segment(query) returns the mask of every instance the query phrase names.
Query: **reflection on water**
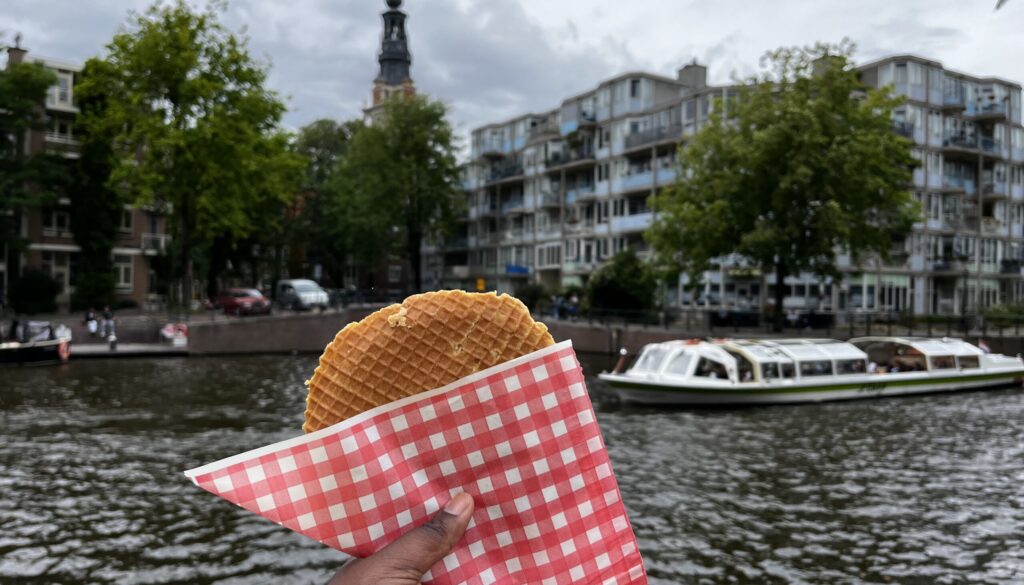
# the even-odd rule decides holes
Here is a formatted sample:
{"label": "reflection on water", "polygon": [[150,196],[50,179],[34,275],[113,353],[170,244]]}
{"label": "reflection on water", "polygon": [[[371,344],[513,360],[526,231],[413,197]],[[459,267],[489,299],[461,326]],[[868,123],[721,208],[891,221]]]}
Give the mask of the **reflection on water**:
{"label": "reflection on water", "polygon": [[[599,417],[653,583],[829,582],[834,583],[1024,583],[1024,392],[1010,390],[838,404],[728,410],[658,410],[619,407],[594,379],[590,382]],[[80,362],[57,368],[0,370],[0,581],[120,583],[315,583],[324,581],[344,557],[196,489],[181,474],[184,469],[299,434],[305,390],[301,382],[312,373],[315,357]]]}

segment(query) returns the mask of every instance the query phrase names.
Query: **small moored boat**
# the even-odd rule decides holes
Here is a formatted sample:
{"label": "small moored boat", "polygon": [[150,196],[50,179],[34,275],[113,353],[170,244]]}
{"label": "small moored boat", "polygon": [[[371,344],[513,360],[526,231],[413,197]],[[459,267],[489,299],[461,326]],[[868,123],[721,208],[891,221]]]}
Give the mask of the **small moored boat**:
{"label": "small moored boat", "polygon": [[826,401],[995,387],[1018,383],[1024,378],[1024,362],[1021,358],[988,353],[960,339],[865,337],[845,342],[815,339],[675,341],[646,345],[631,368],[624,372],[603,373],[599,375],[624,401],[653,404],[710,405],[761,404]]}
{"label": "small moored boat", "polygon": [[10,326],[6,337],[0,336],[0,365],[39,365],[66,362],[70,355],[71,333],[67,327],[59,324],[55,325],[45,321],[14,321]]}

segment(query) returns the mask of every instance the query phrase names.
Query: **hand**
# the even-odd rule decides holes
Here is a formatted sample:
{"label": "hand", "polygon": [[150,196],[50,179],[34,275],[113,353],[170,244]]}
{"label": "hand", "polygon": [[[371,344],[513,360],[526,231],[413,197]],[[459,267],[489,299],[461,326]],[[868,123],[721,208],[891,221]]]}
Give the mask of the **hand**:
{"label": "hand", "polygon": [[450,500],[441,512],[425,524],[402,536],[370,557],[349,561],[332,579],[328,585],[418,585],[424,573],[451,552],[464,533],[470,520],[474,506],[473,499],[468,494],[460,493]]}

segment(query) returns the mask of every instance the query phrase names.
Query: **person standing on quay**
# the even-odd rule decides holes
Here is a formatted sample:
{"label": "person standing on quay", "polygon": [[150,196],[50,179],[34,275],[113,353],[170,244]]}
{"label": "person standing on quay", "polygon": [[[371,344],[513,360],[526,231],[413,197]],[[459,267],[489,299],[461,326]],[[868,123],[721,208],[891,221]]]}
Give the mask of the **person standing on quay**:
{"label": "person standing on quay", "polygon": [[103,324],[102,333],[104,338],[108,337],[114,334],[114,315],[109,305],[105,305],[102,315],[103,319]]}

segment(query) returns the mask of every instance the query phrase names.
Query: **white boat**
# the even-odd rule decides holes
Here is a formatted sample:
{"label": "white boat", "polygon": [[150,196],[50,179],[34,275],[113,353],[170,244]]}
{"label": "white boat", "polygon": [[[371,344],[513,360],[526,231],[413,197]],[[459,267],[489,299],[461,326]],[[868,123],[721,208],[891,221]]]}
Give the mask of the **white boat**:
{"label": "white boat", "polygon": [[601,373],[598,378],[607,382],[623,401],[650,404],[711,405],[767,404],[828,401],[963,390],[1019,384],[1024,377],[1024,359],[988,353],[963,340],[944,338],[863,337],[845,342],[815,339],[674,341],[646,345],[631,368],[623,372]]}

